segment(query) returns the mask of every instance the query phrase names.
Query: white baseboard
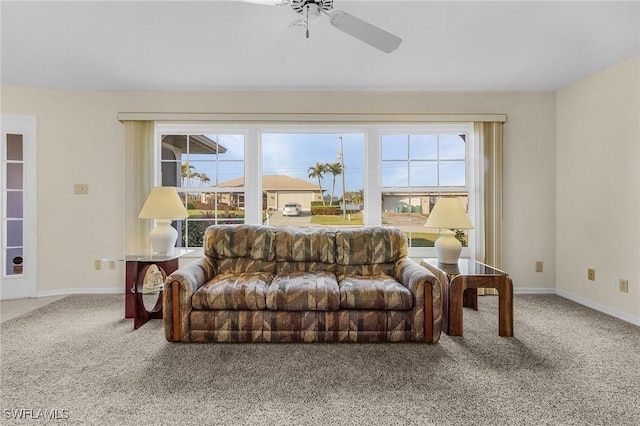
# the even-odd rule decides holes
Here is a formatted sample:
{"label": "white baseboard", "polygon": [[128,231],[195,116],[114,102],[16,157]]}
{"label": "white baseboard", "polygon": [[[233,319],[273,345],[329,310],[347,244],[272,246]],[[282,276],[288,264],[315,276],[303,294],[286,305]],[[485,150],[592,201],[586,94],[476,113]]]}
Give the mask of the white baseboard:
{"label": "white baseboard", "polygon": [[110,287],[105,288],[78,288],[58,289],[54,290],[38,291],[36,297],[40,297],[59,296],[75,294],[123,294],[125,290],[121,287]]}
{"label": "white baseboard", "polygon": [[632,324],[640,326],[640,318],[620,312],[605,306],[581,297],[575,295],[562,290],[558,290],[554,288],[524,288],[514,287],[514,294],[551,294],[559,296],[595,310],[628,322]]}
{"label": "white baseboard", "polygon": [[565,291],[561,290],[555,290],[557,295],[593,309],[612,316],[620,319],[635,325],[640,326],[640,318],[615,310],[600,304]]}
{"label": "white baseboard", "polygon": [[524,288],[514,287],[514,294],[556,294],[556,289],[554,288]]}

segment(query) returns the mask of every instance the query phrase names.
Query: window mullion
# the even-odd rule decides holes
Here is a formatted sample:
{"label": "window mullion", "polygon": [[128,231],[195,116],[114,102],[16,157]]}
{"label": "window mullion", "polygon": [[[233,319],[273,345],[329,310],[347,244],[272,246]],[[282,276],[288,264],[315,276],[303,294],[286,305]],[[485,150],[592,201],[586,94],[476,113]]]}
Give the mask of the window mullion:
{"label": "window mullion", "polygon": [[382,134],[378,128],[372,127],[368,127],[365,134],[364,153],[364,201],[363,222],[364,226],[382,226],[382,218],[380,213],[382,210],[382,202],[381,198],[382,190],[382,183],[381,138]]}
{"label": "window mullion", "polygon": [[262,223],[262,187],[261,183],[262,169],[261,159],[262,155],[261,140],[261,134],[259,130],[255,125],[247,129],[247,133],[245,139],[245,221],[248,223]]}

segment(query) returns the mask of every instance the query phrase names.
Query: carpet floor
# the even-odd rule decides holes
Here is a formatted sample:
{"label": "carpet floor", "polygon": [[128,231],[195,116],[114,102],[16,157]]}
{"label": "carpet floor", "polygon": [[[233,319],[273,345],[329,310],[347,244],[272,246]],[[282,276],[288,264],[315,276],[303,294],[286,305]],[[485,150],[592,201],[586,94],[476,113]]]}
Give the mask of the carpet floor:
{"label": "carpet floor", "polygon": [[497,336],[497,297],[481,297],[479,311],[464,310],[464,337],[442,336],[439,344],[171,344],[164,340],[161,321],[153,320],[134,332],[132,320],[123,319],[124,295],[72,295],[24,315],[2,323],[0,340],[1,370],[0,396],[1,424],[31,424],[47,416],[58,417],[50,423],[88,425],[235,425],[239,424],[272,425],[394,425],[640,425],[640,328],[557,296],[547,295],[516,295],[514,302],[514,338],[502,338]]}

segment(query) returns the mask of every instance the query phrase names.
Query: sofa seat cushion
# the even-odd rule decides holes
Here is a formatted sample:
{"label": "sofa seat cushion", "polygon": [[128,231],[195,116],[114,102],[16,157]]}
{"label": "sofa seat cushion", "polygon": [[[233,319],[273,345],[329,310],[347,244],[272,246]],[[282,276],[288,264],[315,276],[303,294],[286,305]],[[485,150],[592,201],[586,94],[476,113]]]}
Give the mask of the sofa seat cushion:
{"label": "sofa seat cushion", "polygon": [[210,281],[198,289],[192,296],[192,305],[194,309],[201,310],[263,310],[266,306],[266,295],[267,289],[273,278],[273,273],[257,272],[255,273],[244,273],[238,274],[228,273],[217,275]]}
{"label": "sofa seat cushion", "polygon": [[307,310],[330,311],[338,310],[340,306],[340,298],[338,284],[334,274],[320,271],[321,272],[294,272],[276,275],[267,290],[266,303],[268,309],[276,311],[303,311]]}
{"label": "sofa seat cushion", "polygon": [[410,291],[404,286],[392,277],[387,275],[371,276],[365,276],[347,275],[342,278],[339,285],[340,295],[340,305],[341,309],[396,310],[409,310],[413,308],[413,297]]}

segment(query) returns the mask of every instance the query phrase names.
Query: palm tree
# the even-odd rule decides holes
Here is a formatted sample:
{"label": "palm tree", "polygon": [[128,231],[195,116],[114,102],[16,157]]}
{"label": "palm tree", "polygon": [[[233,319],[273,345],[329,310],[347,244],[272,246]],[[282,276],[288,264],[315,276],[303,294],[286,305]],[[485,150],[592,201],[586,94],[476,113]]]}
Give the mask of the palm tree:
{"label": "palm tree", "polygon": [[[183,186],[189,186],[190,188],[193,179],[199,179],[200,174],[199,173],[194,171],[195,167],[194,166],[187,163],[182,163],[181,175],[183,180]],[[184,185],[184,182],[186,178],[186,181],[187,185]]]}
{"label": "palm tree", "polygon": [[[190,177],[192,174],[195,167],[186,163],[182,163],[181,168],[181,175],[183,182],[183,186],[188,186]],[[184,184],[186,183],[187,185]]]}
{"label": "palm tree", "polygon": [[364,194],[363,189],[359,189],[361,190],[353,191],[349,191],[345,194],[347,194],[347,200],[350,202],[357,204],[362,204],[364,199]]}
{"label": "palm tree", "polygon": [[[338,162],[334,163],[326,164],[326,172],[333,174],[332,190],[330,198],[330,207],[333,203],[335,188],[336,176],[341,175],[343,171],[341,163]],[[343,203],[345,198],[343,193]]]}
{"label": "palm tree", "polygon": [[200,173],[199,175],[200,185],[203,186],[211,182],[211,179],[204,173]]}
{"label": "palm tree", "polygon": [[327,170],[327,165],[322,163],[316,162],[316,165],[308,168],[309,173],[308,176],[310,178],[317,178],[320,191],[322,197],[323,205],[326,205],[325,202],[323,194],[322,196],[322,192],[321,180],[324,174]]}

